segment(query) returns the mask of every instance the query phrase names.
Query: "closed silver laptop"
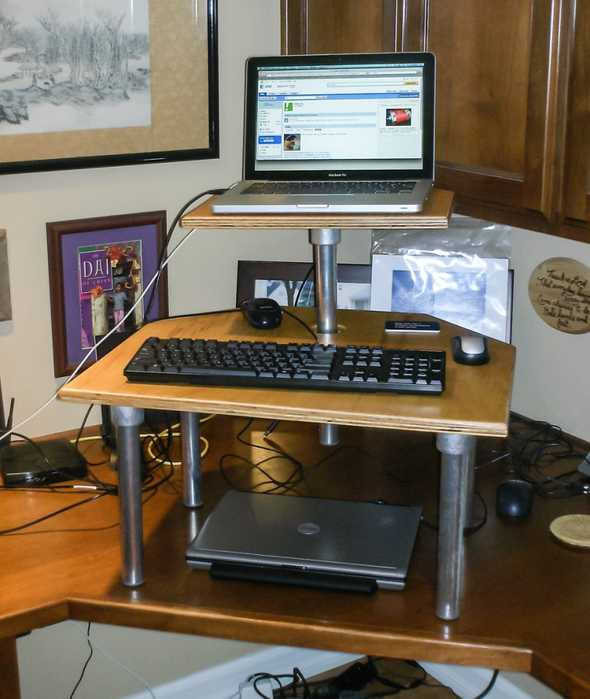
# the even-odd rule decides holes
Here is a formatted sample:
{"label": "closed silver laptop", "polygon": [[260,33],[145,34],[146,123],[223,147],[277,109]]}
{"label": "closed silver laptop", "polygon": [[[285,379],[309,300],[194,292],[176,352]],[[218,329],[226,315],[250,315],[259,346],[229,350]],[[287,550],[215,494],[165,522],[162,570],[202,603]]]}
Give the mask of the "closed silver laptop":
{"label": "closed silver laptop", "polygon": [[372,579],[381,587],[401,590],[404,586],[422,510],[416,506],[399,506],[329,499],[228,491],[209,516],[195,540],[189,545],[186,555],[189,566],[206,569],[216,562],[266,567],[270,570],[298,571],[305,573],[327,573]]}
{"label": "closed silver laptop", "polygon": [[434,161],[435,61],[431,53],[360,54],[284,56],[251,58],[247,61],[244,142],[244,180],[213,202],[214,213],[298,213],[310,212],[347,213],[420,212],[432,186]]}

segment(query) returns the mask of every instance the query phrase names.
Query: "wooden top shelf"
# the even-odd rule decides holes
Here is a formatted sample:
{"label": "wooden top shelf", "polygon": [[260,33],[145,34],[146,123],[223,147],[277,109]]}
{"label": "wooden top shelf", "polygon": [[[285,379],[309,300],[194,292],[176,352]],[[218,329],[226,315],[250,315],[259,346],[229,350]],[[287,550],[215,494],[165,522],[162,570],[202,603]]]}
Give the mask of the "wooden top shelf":
{"label": "wooden top shelf", "polygon": [[422,213],[394,214],[379,213],[375,214],[331,214],[327,213],[275,214],[216,214],[210,209],[215,197],[209,199],[183,216],[181,220],[181,227],[188,228],[299,228],[305,229],[314,228],[369,229],[376,228],[397,229],[420,228],[438,229],[447,228],[452,210],[454,193],[445,190],[433,189]]}

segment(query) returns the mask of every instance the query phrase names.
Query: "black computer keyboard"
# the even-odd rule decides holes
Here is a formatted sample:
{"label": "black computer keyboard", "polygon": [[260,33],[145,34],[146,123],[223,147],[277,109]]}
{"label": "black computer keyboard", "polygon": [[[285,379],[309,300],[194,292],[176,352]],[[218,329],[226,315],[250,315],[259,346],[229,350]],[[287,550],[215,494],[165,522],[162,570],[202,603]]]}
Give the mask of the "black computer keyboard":
{"label": "black computer keyboard", "polygon": [[292,182],[256,182],[243,190],[242,194],[289,194],[293,195],[318,194],[391,194],[402,193],[406,194],[412,192],[415,186],[415,181],[294,181]]}
{"label": "black computer keyboard", "polygon": [[267,342],[254,342],[149,338],[142,346],[124,370],[125,375],[131,382],[263,387],[305,389],[440,394],[444,390],[445,370],[445,353],[437,351],[403,350],[374,346],[345,346]]}

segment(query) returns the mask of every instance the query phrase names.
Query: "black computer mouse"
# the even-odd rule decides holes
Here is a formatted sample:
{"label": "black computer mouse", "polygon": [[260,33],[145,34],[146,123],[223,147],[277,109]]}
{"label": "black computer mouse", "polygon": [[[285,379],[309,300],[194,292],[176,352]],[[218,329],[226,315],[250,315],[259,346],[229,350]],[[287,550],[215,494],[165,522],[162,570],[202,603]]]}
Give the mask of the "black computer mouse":
{"label": "black computer mouse", "polygon": [[490,359],[488,349],[487,338],[480,335],[467,334],[459,336],[452,337],[452,348],[453,358],[457,363],[471,365],[479,365],[487,363]]}
{"label": "black computer mouse", "polygon": [[522,519],[526,517],[530,514],[532,507],[534,492],[533,485],[529,482],[521,479],[510,479],[501,483],[498,487],[496,493],[496,511],[498,516],[507,519]]}
{"label": "black computer mouse", "polygon": [[281,324],[282,318],[282,310],[280,306],[274,299],[266,298],[253,298],[243,302],[240,306],[244,316],[248,323],[253,327],[257,329],[272,329],[277,327]]}

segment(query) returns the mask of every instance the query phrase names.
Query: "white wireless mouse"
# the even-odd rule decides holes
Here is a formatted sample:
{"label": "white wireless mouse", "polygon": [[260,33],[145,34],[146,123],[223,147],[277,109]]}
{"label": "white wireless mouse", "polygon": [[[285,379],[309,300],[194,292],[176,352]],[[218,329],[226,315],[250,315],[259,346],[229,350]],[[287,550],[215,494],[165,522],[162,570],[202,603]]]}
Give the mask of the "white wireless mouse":
{"label": "white wireless mouse", "polygon": [[456,336],[452,338],[452,349],[455,362],[463,364],[478,365],[487,363],[489,360],[489,355],[486,336],[467,334],[460,336]]}

